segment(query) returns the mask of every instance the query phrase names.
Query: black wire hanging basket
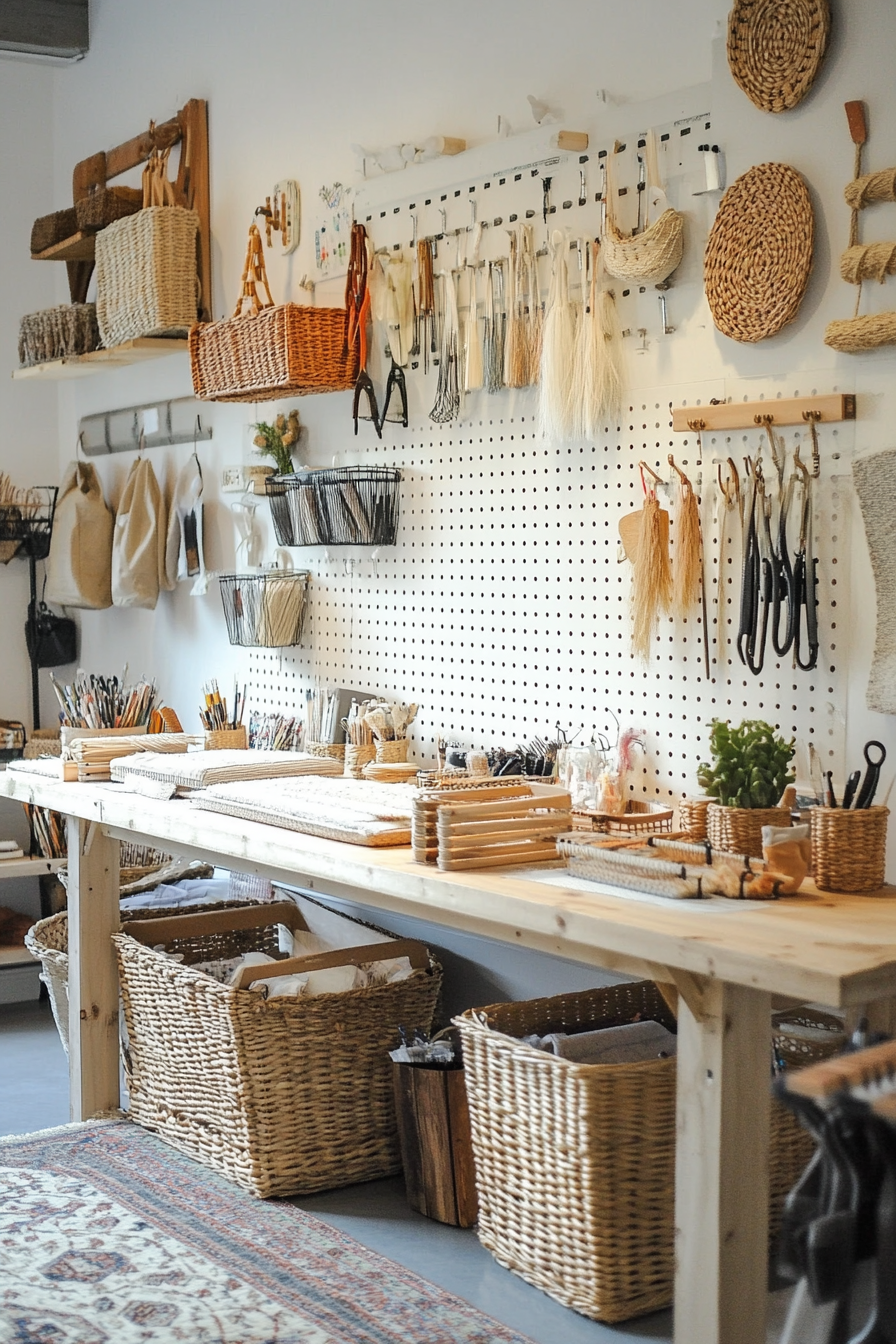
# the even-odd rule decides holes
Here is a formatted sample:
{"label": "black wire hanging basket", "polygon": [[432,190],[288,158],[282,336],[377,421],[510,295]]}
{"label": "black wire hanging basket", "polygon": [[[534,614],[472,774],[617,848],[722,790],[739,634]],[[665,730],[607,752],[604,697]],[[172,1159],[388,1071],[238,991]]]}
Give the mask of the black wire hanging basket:
{"label": "black wire hanging basket", "polygon": [[285,546],[395,545],[398,525],[400,469],[384,467],[341,467],[266,478],[265,485],[278,544]]}
{"label": "black wire hanging basket", "polygon": [[52,485],[17,491],[15,499],[0,503],[0,560],[5,562],[21,551],[36,560],[44,560],[49,553],[58,489]]}

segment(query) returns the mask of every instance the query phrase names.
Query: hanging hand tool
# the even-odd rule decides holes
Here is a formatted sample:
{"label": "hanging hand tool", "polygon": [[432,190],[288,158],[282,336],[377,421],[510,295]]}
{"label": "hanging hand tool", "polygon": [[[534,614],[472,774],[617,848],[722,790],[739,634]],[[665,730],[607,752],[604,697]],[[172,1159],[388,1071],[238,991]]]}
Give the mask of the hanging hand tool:
{"label": "hanging hand tool", "polygon": [[542,178],[543,202],[543,223],[547,223],[548,216],[551,210],[550,192],[553,178],[546,176]]}
{"label": "hanging hand tool", "polygon": [[842,803],[843,810],[851,808],[861,777],[861,771],[857,770],[850,775],[845,788]]}
{"label": "hanging hand tool", "polygon": [[829,770],[824,774],[827,781],[827,786],[825,790],[825,806],[829,808],[836,809],[838,805],[833,783],[833,772]]}
{"label": "hanging hand tool", "polygon": [[[793,642],[794,664],[801,669],[809,672],[817,666],[819,647],[817,613],[817,558],[812,555],[812,523],[811,480],[807,468],[800,460],[798,448],[794,451],[794,466],[801,476],[803,493],[799,542],[793,569],[792,617],[794,633]],[[802,639],[803,611],[805,609],[805,634],[808,656],[804,661]]]}
{"label": "hanging hand tool", "polygon": [[[772,641],[775,652],[779,657],[784,657],[793,646],[795,634],[794,576],[787,543],[787,527],[797,473],[793,473],[779,511],[777,538],[777,546],[772,555],[772,588],[773,592]],[[780,634],[782,610],[785,617],[784,634]]]}
{"label": "hanging hand tool", "polygon": [[[871,808],[879,781],[881,768],[887,756],[886,748],[879,741],[871,740],[865,744],[863,752],[867,767],[866,773],[854,805],[856,810]],[[880,754],[876,760],[872,760],[870,753],[873,748]]]}
{"label": "hanging hand tool", "polygon": [[738,656],[755,676],[763,670],[769,611],[772,600],[772,569],[768,558],[763,556],[756,511],[761,513],[765,530],[769,527],[770,500],[766,500],[761,464],[757,462],[752,468],[753,481],[747,517],[747,533],[745,542],[740,620],[737,642]]}

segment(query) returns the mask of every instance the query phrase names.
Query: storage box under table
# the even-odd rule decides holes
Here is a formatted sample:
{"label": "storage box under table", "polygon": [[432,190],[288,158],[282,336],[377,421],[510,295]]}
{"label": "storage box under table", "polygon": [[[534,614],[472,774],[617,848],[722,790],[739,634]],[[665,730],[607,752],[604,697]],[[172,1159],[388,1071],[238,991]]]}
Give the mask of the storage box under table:
{"label": "storage box under table", "polygon": [[[403,981],[307,998],[277,997],[266,1000],[251,989],[235,989],[191,968],[195,963],[254,950],[278,957],[278,924],[314,931],[322,918],[325,942],[362,950],[365,962],[400,955],[408,943],[391,943],[387,935],[328,911],[316,919],[315,903],[303,898],[301,911],[294,901],[284,901],[245,913],[161,921],[144,931],[131,922],[128,933],[115,936],[129,1044],[125,1059],[132,1118],[175,1146],[259,1196],[306,1194],[398,1173],[401,1164],[388,1051],[397,1045],[400,1026],[430,1030],[442,969],[418,944],[425,966]],[[182,963],[164,953],[180,952]]]}
{"label": "storage box under table", "polygon": [[[583,1065],[526,1045],[522,1036],[592,1030],[652,1017],[671,1029],[676,1025],[655,984],[644,981],[531,1001],[470,1010],[454,1021],[461,1031],[479,1203],[479,1239],[500,1263],[557,1300],[594,1320],[617,1322],[668,1306],[673,1299],[676,1064],[674,1057],[630,1064]],[[791,1114],[772,1102],[770,1154],[770,1233],[774,1239],[784,1198],[810,1157],[812,1142]],[[776,1052],[793,1065],[830,1053],[842,1043],[839,1021],[813,1011],[803,1010],[774,1025]]]}

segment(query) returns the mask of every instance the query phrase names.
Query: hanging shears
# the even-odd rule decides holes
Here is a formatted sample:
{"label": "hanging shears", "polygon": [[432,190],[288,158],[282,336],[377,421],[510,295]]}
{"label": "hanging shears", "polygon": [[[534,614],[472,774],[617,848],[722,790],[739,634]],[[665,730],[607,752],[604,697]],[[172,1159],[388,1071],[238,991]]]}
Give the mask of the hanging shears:
{"label": "hanging shears", "polygon": [[[812,510],[810,473],[800,458],[798,445],[794,451],[794,469],[799,474],[802,491],[799,541],[793,568],[793,587],[792,610],[794,664],[802,670],[813,670],[817,665],[819,649],[817,609],[817,558],[812,555]],[[805,612],[805,645],[807,656],[803,658],[803,612]]]}
{"label": "hanging shears", "polygon": [[[777,535],[777,546],[772,555],[773,597],[772,628],[772,643],[778,657],[784,657],[793,646],[795,635],[795,595],[793,567],[790,560],[787,536],[788,521],[798,474],[795,470],[789,481],[779,512]],[[782,607],[786,617],[783,636],[781,632]]]}
{"label": "hanging shears", "polygon": [[772,568],[768,557],[762,555],[758,516],[761,515],[764,530],[768,535],[771,501],[766,499],[764,479],[760,462],[752,463],[748,462],[748,471],[752,472],[752,484],[746,524],[740,618],[737,645],[738,654],[742,662],[756,676],[763,670],[769,611],[772,600]]}

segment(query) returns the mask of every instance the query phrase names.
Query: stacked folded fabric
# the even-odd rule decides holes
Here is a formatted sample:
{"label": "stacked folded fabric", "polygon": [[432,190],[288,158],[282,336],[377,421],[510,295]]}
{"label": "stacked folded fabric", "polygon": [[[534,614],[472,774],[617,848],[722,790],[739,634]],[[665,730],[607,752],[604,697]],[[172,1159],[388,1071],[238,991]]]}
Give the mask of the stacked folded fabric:
{"label": "stacked folded fabric", "polygon": [[412,804],[417,789],[408,784],[379,784],[369,781],[341,778],[337,779],[298,779],[244,782],[211,786],[191,799],[195,807],[248,820],[261,822],[307,834],[364,845],[388,846],[410,844]]}
{"label": "stacked folded fabric", "polygon": [[[147,791],[156,796],[171,797],[174,793],[185,794],[214,785],[240,781],[281,779],[285,777],[304,775],[342,775],[342,762],[301,753],[248,750],[194,751],[186,754],[166,755],[147,752],[121,758],[111,763],[112,781],[120,782],[137,792]],[[143,784],[151,787],[144,791]]]}

